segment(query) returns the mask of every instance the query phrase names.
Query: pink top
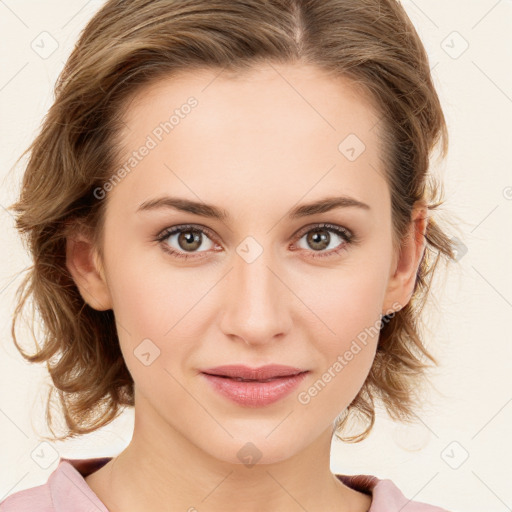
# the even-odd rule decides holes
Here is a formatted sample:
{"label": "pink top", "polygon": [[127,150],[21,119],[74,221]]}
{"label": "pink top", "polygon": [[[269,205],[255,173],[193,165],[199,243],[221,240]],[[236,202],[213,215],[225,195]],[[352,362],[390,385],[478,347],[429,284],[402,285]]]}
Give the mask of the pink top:
{"label": "pink top", "polygon": [[[19,491],[12,494],[0,503],[1,512],[78,512],[110,512],[87,484],[84,478],[99,469],[112,459],[108,457],[87,459],[69,459],[61,458],[58,466],[50,475],[46,484]],[[391,480],[378,478],[370,475],[335,475],[347,486],[372,496],[372,503],[368,512],[395,512],[399,510],[403,512],[448,512],[441,508],[423,503],[408,500]]]}

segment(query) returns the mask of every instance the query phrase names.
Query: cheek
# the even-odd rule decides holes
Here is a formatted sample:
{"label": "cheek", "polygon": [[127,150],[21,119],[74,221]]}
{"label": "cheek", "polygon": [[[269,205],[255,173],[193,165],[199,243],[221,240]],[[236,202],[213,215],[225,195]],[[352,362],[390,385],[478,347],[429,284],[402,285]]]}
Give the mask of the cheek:
{"label": "cheek", "polygon": [[386,283],[385,271],[380,267],[361,264],[362,265],[341,266],[320,278],[316,277],[303,282],[302,286],[297,287],[297,293],[311,309],[313,315],[307,315],[319,324],[318,334],[325,339],[329,339],[333,342],[329,346],[334,350],[342,349],[346,343],[374,325],[379,323]]}
{"label": "cheek", "polygon": [[333,325],[337,334],[334,340],[326,338],[318,342],[317,349],[322,355],[322,362],[318,366],[314,376],[301,391],[297,398],[299,403],[310,407],[312,416],[318,416],[327,414],[332,419],[344,410],[353,400],[363,385],[372,366],[374,359],[379,338],[380,326],[379,315],[376,320],[365,309],[362,315],[360,310],[355,310],[351,316],[351,311],[345,311],[338,314],[337,320]]}
{"label": "cheek", "polygon": [[182,273],[176,270],[162,275],[159,268],[145,264],[140,256],[133,254],[118,260],[119,264],[112,267],[109,275],[118,334],[121,350],[128,369],[141,393],[147,397],[163,396],[177,405],[183,397],[183,391],[172,376],[180,372],[178,368],[188,358],[193,346],[193,340],[198,338],[194,330],[199,328],[197,322],[192,321],[193,315],[187,316],[187,311],[191,311],[191,306],[198,301],[196,292],[190,290]]}
{"label": "cheek", "polygon": [[[212,285],[212,278],[206,275],[202,279],[197,269],[174,268],[169,264],[165,264],[165,254],[156,261],[153,254],[150,262],[147,257],[147,252],[132,250],[121,258],[112,251],[109,270],[109,282],[121,348],[127,365],[135,381],[138,375],[143,378],[144,386],[151,386],[155,380],[155,389],[159,388],[156,378],[169,381],[169,376],[164,369],[172,373],[185,370],[179,366],[185,365],[197,346],[197,340],[203,339],[211,319],[206,310],[209,296],[208,292]],[[144,363],[150,363],[152,372],[147,372]]]}
{"label": "cheek", "polygon": [[109,286],[112,295],[113,305],[117,320],[129,331],[133,331],[144,336],[162,338],[187,314],[208,290],[207,282],[200,279],[194,269],[182,269],[165,263],[165,255],[158,254],[158,248],[152,248],[151,251],[141,250],[133,250],[119,258],[113,251],[109,271]]}
{"label": "cheek", "polygon": [[299,402],[310,407],[319,414],[329,408],[330,414],[337,414],[347,407],[360,390],[372,366],[380,333],[380,317],[385,280],[382,276],[380,268],[367,268],[340,271],[336,277],[332,277],[323,289],[323,293],[309,293],[308,303],[314,304],[314,312],[321,321],[314,337],[317,352],[323,356],[315,378],[311,380],[298,398]]}
{"label": "cheek", "polygon": [[365,381],[373,363],[379,334],[372,334],[366,333],[364,337],[341,336],[336,344],[324,345],[323,350],[326,357],[324,364],[320,365],[315,373],[301,389],[297,396],[298,407],[307,407],[308,416],[312,418],[327,418],[327,422],[331,423],[341,412],[347,408],[359,392]]}

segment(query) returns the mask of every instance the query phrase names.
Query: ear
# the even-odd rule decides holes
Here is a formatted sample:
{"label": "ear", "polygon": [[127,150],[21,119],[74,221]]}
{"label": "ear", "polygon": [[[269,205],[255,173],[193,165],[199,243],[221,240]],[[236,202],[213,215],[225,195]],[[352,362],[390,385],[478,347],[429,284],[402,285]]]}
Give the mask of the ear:
{"label": "ear", "polygon": [[402,243],[399,253],[394,255],[391,273],[386,291],[382,314],[385,315],[403,308],[409,302],[414,290],[418,271],[426,246],[426,240],[425,236],[428,223],[428,209],[423,201],[413,208],[409,229]]}
{"label": "ear", "polygon": [[103,266],[97,250],[89,237],[82,232],[77,232],[66,237],[66,266],[72,277],[84,301],[94,309],[101,311],[112,309],[112,301],[105,277]]}

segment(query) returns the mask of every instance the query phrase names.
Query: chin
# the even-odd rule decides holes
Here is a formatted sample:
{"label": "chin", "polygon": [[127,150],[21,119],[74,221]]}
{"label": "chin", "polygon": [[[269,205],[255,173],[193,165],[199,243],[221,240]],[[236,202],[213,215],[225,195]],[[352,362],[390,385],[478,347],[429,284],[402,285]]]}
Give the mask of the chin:
{"label": "chin", "polygon": [[274,439],[265,438],[266,434],[261,433],[253,436],[249,435],[245,436],[241,439],[236,437],[225,443],[218,443],[216,453],[211,453],[214,457],[227,463],[239,465],[241,468],[245,467],[249,469],[262,464],[268,465],[282,462],[292,457],[298,450],[296,443],[290,444],[290,438],[284,439],[277,435]]}

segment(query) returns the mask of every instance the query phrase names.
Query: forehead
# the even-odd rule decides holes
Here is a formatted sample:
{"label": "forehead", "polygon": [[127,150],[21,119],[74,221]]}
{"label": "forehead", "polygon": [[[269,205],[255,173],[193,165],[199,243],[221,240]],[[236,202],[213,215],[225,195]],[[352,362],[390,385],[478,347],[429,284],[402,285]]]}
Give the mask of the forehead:
{"label": "forehead", "polygon": [[263,126],[269,127],[282,121],[282,126],[289,131],[294,127],[286,122],[299,116],[304,116],[303,122],[295,130],[321,125],[334,131],[349,127],[361,134],[376,124],[378,117],[372,97],[358,84],[346,77],[333,75],[311,65],[288,65],[265,64],[243,71],[216,69],[181,70],[171,75],[159,79],[146,85],[131,97],[123,112],[124,123],[129,128],[134,126],[148,130],[152,129],[146,122],[170,117],[175,109],[179,110],[191,96],[196,98],[200,108],[196,109],[189,124],[194,123],[194,118],[201,118],[200,126],[207,127],[219,125],[231,121],[235,129],[242,119],[247,120],[247,128],[251,127],[250,122],[265,118]]}
{"label": "forehead", "polygon": [[385,183],[380,173],[380,141],[377,128],[378,114],[367,96],[352,82],[346,78],[329,76],[314,66],[267,65],[235,74],[217,69],[181,72],[145,86],[125,106],[123,112],[124,130],[119,134],[124,152],[120,166],[127,163],[133,154],[145,145],[151,148],[136,163],[126,179],[112,193],[118,195],[121,188],[136,201],[145,200],[159,186],[163,190],[179,191],[193,199],[217,192],[219,201],[225,196],[220,187],[241,192],[247,189],[268,192],[271,186],[292,191],[290,197],[307,194],[314,188],[330,191],[343,183],[345,192],[355,192],[362,200],[371,201],[372,188],[370,180],[380,187]]}

